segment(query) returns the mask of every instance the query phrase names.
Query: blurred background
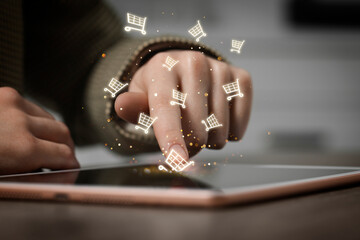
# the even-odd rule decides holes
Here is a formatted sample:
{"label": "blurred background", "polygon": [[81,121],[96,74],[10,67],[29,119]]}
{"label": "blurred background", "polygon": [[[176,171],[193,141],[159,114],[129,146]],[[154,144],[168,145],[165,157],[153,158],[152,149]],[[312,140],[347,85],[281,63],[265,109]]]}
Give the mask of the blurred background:
{"label": "blurred background", "polygon": [[[258,154],[264,155],[283,153],[354,153],[360,151],[360,93],[360,1],[328,0],[319,1],[311,0],[288,1],[284,0],[262,0],[196,1],[188,0],[176,1],[164,0],[152,1],[140,0],[126,1],[107,0],[118,14],[120,20],[126,24],[126,12],[147,17],[147,36],[158,36],[164,34],[174,34],[190,37],[187,30],[200,20],[207,37],[200,39],[203,43],[217,49],[234,65],[245,69],[250,72],[253,78],[254,94],[253,110],[248,129],[242,143],[230,143],[221,151],[203,150],[195,159],[219,158],[219,160],[229,158],[243,158]],[[118,157],[101,145],[95,147],[77,148],[77,155],[83,166],[105,163],[126,162],[131,161],[132,157]],[[232,39],[246,40],[240,55],[230,52]],[[161,153],[149,155],[136,156],[136,159],[162,159]],[[136,32],[129,32],[136,37],[142,37]]]}

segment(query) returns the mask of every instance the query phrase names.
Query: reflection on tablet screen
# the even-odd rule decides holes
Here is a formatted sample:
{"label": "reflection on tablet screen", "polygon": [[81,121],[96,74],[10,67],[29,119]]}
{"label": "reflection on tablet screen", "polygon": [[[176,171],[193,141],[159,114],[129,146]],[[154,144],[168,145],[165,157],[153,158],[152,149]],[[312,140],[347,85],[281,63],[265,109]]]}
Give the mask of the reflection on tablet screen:
{"label": "reflection on tablet screen", "polygon": [[245,187],[273,183],[277,183],[321,177],[355,171],[359,171],[359,168],[341,167],[292,166],[290,165],[257,165],[235,164],[228,164],[226,165],[209,166],[202,168],[198,168],[193,171],[185,173],[171,173],[159,171],[157,165],[145,165],[113,167],[81,170],[44,173],[27,175],[12,177],[1,177],[0,182],[16,182],[39,183],[68,184],[83,185],[106,186],[141,187],[172,188],[207,189],[221,190],[233,188]]}

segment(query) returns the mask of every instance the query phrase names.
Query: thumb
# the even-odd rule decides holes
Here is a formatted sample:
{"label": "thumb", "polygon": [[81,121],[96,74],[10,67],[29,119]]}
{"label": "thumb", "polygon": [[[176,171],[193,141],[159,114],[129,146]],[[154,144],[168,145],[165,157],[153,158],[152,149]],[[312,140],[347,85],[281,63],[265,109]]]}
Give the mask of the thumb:
{"label": "thumb", "polygon": [[116,98],[115,105],[115,110],[118,116],[122,119],[131,123],[132,123],[136,124],[137,122],[138,116],[140,112],[149,113],[148,99],[147,94],[143,93],[135,92],[126,92],[121,94]]}

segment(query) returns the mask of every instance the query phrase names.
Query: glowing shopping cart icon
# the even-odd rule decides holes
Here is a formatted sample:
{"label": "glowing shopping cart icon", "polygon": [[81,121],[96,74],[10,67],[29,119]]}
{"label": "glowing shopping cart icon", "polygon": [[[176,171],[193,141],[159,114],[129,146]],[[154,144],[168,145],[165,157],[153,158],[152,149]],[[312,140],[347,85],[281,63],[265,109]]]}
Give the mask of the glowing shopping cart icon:
{"label": "glowing shopping cart icon", "polygon": [[207,36],[207,35],[203,30],[199,20],[198,20],[196,25],[188,30],[188,31],[193,37],[197,37],[196,40],[196,42],[199,42],[200,38],[203,37]]}
{"label": "glowing shopping cart icon", "polygon": [[[165,161],[172,169],[174,171],[178,172],[182,171],[186,168],[191,165],[194,165],[194,161],[192,161],[188,162],[175,151],[173,150],[171,150]],[[166,168],[161,165],[160,164],[159,169],[164,170],[164,168],[167,172]]]}
{"label": "glowing shopping cart icon", "polygon": [[232,40],[232,49],[229,50],[232,52],[238,52],[236,53],[240,54],[241,49],[243,45],[245,42],[245,40],[241,41],[237,40]]}
{"label": "glowing shopping cart icon", "polygon": [[170,70],[171,72],[172,67],[173,67],[180,61],[175,60],[169,56],[168,55],[165,61],[165,65],[164,63],[162,66],[167,68],[169,72]]}
{"label": "glowing shopping cart icon", "polygon": [[110,89],[106,88],[104,88],[105,93],[106,92],[110,92],[113,99],[116,95],[116,93],[117,93],[122,90],[122,89],[128,85],[127,83],[125,84],[121,83],[121,82],[114,78],[113,77],[108,85]]}
{"label": "glowing shopping cart icon", "polygon": [[129,31],[128,32],[132,30],[139,31],[144,35],[146,34],[145,28],[146,20],[148,18],[144,17],[140,17],[130,13],[127,13],[127,19],[128,23],[133,25],[137,27],[133,27],[127,26],[125,27],[125,31]]}
{"label": "glowing shopping cart icon", "polygon": [[152,118],[149,116],[143,113],[140,113],[138,121],[138,124],[142,126],[135,126],[135,129],[139,129],[143,130],[147,135],[149,129],[157,119],[157,116],[156,118]]}
{"label": "glowing shopping cart icon", "polygon": [[214,114],[212,114],[206,119],[207,123],[203,120],[200,122],[203,123],[205,125],[206,129],[206,131],[209,131],[211,129],[223,126],[223,125],[219,123]]}
{"label": "glowing shopping cart icon", "polygon": [[177,104],[181,106],[183,107],[181,108],[186,108],[185,103],[185,99],[186,101],[187,94],[182,93],[174,89],[173,88],[172,96],[175,100],[179,100],[177,101],[171,101],[170,104],[173,105]]}
{"label": "glowing shopping cart icon", "polygon": [[239,83],[237,78],[236,81],[228,84],[223,85],[223,89],[225,90],[226,94],[228,94],[236,92],[236,94],[232,95],[227,97],[228,102],[229,101],[234,97],[239,96],[239,97],[243,97],[244,95],[245,94],[241,93]]}

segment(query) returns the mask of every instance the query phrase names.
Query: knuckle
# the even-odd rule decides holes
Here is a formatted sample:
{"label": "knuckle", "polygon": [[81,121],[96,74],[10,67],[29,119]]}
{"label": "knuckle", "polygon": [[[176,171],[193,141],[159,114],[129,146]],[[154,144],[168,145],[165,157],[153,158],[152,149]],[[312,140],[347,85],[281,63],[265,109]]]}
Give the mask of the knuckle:
{"label": "knuckle", "polygon": [[0,101],[3,101],[9,103],[18,103],[20,101],[21,97],[19,93],[14,89],[9,87],[1,87],[0,90]]}
{"label": "knuckle", "polygon": [[183,53],[185,60],[186,58],[187,66],[188,68],[193,71],[196,70],[201,70],[205,67],[207,66],[207,61],[206,57],[203,53],[196,51],[187,51]]}
{"label": "knuckle", "polygon": [[10,118],[8,119],[13,119],[13,121],[22,126],[26,124],[28,120],[27,115],[23,112],[22,111],[15,108],[10,108],[6,110],[6,115]]}
{"label": "knuckle", "polygon": [[58,122],[58,125],[62,134],[67,137],[70,137],[71,135],[71,133],[69,129],[66,124],[62,122]]}
{"label": "knuckle", "polygon": [[221,79],[226,79],[225,76],[229,76],[229,72],[230,73],[228,65],[222,62],[218,62],[212,66],[213,70],[213,72],[217,74],[219,76],[221,76]]}
{"label": "knuckle", "polygon": [[158,100],[158,101],[154,107],[154,111],[158,114],[164,114],[175,113],[177,112],[177,108],[173,108],[170,103],[169,99],[165,97],[160,97]]}
{"label": "knuckle", "polygon": [[36,153],[37,141],[35,137],[29,134],[24,134],[21,138],[21,148],[19,148],[19,155],[24,158],[26,158]]}
{"label": "knuckle", "polygon": [[251,76],[249,72],[245,70],[241,69],[240,74],[239,74],[240,76],[239,80],[241,85],[246,88],[250,88],[252,84]]}
{"label": "knuckle", "polygon": [[165,60],[168,55],[166,52],[160,52],[156,54],[150,59],[149,63],[150,62],[154,62],[156,64],[160,64],[164,63]]}
{"label": "knuckle", "polygon": [[166,132],[166,136],[165,136],[169,141],[171,143],[179,142],[180,138],[183,138],[181,137],[181,133],[180,129],[167,129]]}
{"label": "knuckle", "polygon": [[74,160],[75,157],[74,154],[73,150],[68,146],[64,144],[61,144],[59,147],[59,151],[60,151],[62,155],[65,160],[70,161]]}

